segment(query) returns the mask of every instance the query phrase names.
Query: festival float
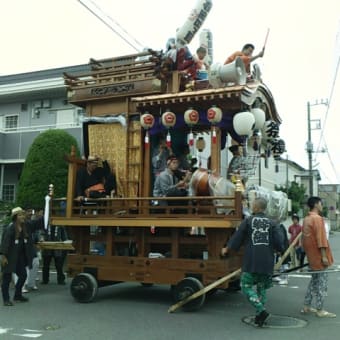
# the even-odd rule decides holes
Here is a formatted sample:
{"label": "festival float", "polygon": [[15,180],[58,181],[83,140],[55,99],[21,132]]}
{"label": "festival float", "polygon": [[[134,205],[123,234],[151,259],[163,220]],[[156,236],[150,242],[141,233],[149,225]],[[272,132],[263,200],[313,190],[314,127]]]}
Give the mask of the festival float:
{"label": "festival float", "polygon": [[[91,198],[81,201],[75,199],[75,187],[77,170],[84,165],[84,160],[76,157],[73,149],[66,158],[69,165],[67,198],[52,197],[50,224],[67,226],[72,237],[74,250],[68,254],[67,271],[72,280],[70,290],[75,300],[84,303],[92,301],[100,287],[122,282],[134,282],[147,286],[155,284],[169,285],[175,301],[188,311],[202,307],[210,289],[236,288],[239,281],[242,253],[221,258],[220,250],[243,219],[243,209],[246,193],[239,177],[233,184],[220,175],[221,163],[221,150],[225,148],[227,137],[243,145],[249,154],[260,157],[259,144],[267,157],[277,156],[284,151],[278,133],[281,120],[277,112],[272,94],[257,72],[247,76],[243,63],[238,59],[230,65],[212,63],[212,35],[209,30],[202,31],[202,44],[208,48],[208,63],[212,64],[204,80],[196,80],[184,65],[187,47],[204,22],[212,6],[212,0],[199,0],[182,27],[178,30],[175,38],[170,40],[166,51],[147,50],[140,53],[100,60],[90,60],[91,72],[79,74],[64,74],[69,102],[84,109],[86,113],[83,123],[85,155],[98,155],[109,164],[116,177],[117,189],[113,197]],[[185,144],[189,145],[190,154],[198,158],[197,167],[190,178],[190,195],[183,197],[152,197],[154,177],[151,158],[161,138],[165,138],[167,143],[177,155]],[[209,145],[210,160],[208,169],[199,166],[200,153]],[[172,204],[158,205],[154,202],[176,201],[178,206]],[[259,193],[258,188],[252,188],[252,198]],[[60,210],[61,202],[67,207]]]}

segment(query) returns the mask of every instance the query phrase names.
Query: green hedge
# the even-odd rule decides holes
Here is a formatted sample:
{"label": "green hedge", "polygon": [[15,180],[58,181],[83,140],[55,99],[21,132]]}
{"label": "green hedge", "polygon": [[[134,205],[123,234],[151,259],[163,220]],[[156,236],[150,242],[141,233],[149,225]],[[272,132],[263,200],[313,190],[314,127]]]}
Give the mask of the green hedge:
{"label": "green hedge", "polygon": [[78,157],[79,155],[79,149],[75,138],[63,130],[49,130],[42,133],[35,139],[30,148],[19,181],[17,200],[17,204],[22,207],[40,209],[44,208],[45,202],[44,198],[48,192],[48,188],[50,184],[54,184],[54,197],[65,197],[67,192],[68,164],[65,159],[65,155],[70,153],[71,146],[75,146]]}

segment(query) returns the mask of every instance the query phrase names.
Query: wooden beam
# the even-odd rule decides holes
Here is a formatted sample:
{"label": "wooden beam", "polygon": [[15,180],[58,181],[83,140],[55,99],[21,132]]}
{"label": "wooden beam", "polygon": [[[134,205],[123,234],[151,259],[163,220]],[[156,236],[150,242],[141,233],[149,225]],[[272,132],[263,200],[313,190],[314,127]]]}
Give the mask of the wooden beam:
{"label": "wooden beam", "polygon": [[187,303],[195,299],[211,290],[225,282],[238,275],[241,273],[241,268],[235,271],[216,281],[207,286],[191,295],[188,297],[171,306],[168,310],[169,314],[173,312]]}

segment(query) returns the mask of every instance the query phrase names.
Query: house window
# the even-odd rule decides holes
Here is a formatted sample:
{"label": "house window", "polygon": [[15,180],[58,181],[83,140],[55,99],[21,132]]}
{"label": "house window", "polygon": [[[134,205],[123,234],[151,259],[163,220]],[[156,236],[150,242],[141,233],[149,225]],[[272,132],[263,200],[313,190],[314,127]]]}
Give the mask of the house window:
{"label": "house window", "polygon": [[15,185],[13,184],[4,184],[3,187],[3,191],[2,196],[3,201],[8,202],[14,202],[15,198]]}
{"label": "house window", "polygon": [[13,115],[9,116],[5,116],[5,129],[13,129],[13,130],[17,128],[18,126],[18,115]]}

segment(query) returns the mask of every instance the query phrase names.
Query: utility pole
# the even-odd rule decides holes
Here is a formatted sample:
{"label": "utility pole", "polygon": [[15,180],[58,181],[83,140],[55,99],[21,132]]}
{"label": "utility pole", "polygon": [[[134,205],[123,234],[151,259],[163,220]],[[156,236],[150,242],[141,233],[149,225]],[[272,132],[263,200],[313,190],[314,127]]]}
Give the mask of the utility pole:
{"label": "utility pole", "polygon": [[[307,116],[308,136],[308,140],[306,146],[306,150],[308,154],[308,170],[309,176],[308,174],[309,180],[309,195],[313,197],[313,183],[314,185],[313,166],[312,161],[314,149],[313,151],[313,145],[311,137],[311,129],[312,131],[311,124],[311,116],[310,118],[311,112],[311,106],[324,105],[328,106],[328,99],[325,100],[325,102],[322,98],[320,104],[317,100],[314,104],[310,104],[308,100],[307,105]],[[320,130],[320,127],[316,128]]]}
{"label": "utility pole", "polygon": [[288,161],[288,154],[286,154],[286,189],[288,194],[289,179],[288,170],[289,170]]}
{"label": "utility pole", "polygon": [[312,196],[313,196],[313,175],[312,162],[313,144],[311,140],[311,128],[310,109],[310,103],[308,100],[307,105],[307,109],[308,129],[308,136],[307,147],[308,159],[309,179],[309,195]]}

